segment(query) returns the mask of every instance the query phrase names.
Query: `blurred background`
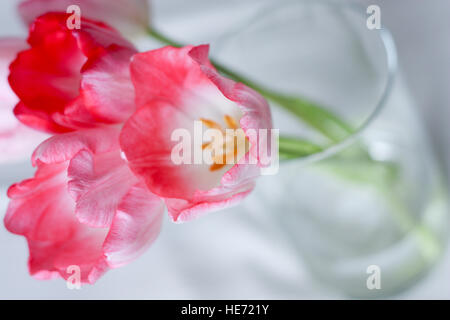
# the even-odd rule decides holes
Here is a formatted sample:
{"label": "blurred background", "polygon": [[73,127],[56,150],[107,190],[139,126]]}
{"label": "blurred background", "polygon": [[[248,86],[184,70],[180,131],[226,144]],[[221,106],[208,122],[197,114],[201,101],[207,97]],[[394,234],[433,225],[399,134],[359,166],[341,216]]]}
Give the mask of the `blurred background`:
{"label": "blurred background", "polygon": [[[0,225],[0,299],[59,299],[344,299],[349,298],[450,299],[450,252],[447,245],[446,228],[449,223],[446,207],[430,217],[440,228],[429,228],[439,244],[437,250],[429,241],[431,235],[418,233],[419,245],[430,259],[425,262],[415,257],[416,248],[407,236],[411,230],[399,231],[388,227],[391,221],[378,214],[378,198],[366,200],[365,187],[359,187],[340,193],[341,188],[309,174],[308,163],[294,163],[281,167],[279,176],[262,178],[257,191],[239,207],[213,214],[188,224],[175,225],[166,220],[160,237],[152,248],[134,263],[108,273],[94,286],[85,286],[80,290],[68,290],[62,280],[44,282],[32,279],[28,274],[26,264],[28,253],[25,240],[8,232]],[[355,40],[347,35],[360,32],[356,23],[335,33],[328,33],[341,24],[329,22],[339,14],[333,11],[308,11],[308,1],[300,1],[302,14],[309,12],[314,19],[299,25],[294,10],[289,17],[267,9],[282,6],[289,1],[262,0],[152,0],[152,22],[156,28],[178,40],[188,43],[212,42],[212,53],[224,61],[255,76],[266,77],[262,82],[290,90],[289,85],[302,86],[313,97],[330,103],[363,106],[352,114],[360,112],[362,118],[370,116],[383,93],[387,70],[372,73],[369,80],[364,78],[356,60],[352,60]],[[399,70],[380,119],[372,123],[363,139],[369,140],[375,135],[395,127],[408,142],[393,144],[398,149],[406,148],[408,161],[400,162],[413,174],[405,183],[414,185],[414,190],[400,187],[401,198],[412,211],[421,205],[416,199],[435,186],[431,179],[447,181],[450,168],[450,130],[447,122],[450,118],[450,18],[450,3],[445,0],[422,1],[418,0],[360,0],[362,21],[366,18],[364,9],[373,4],[380,6],[382,26],[391,31],[397,48]],[[6,190],[10,184],[31,176],[33,171],[27,162],[0,166],[0,208],[3,215],[7,205]],[[5,0],[0,5],[0,36],[25,36],[27,32],[16,13],[17,0]],[[330,61],[331,51],[295,51],[295,55],[275,56],[283,42],[288,47],[282,52],[323,45],[335,45],[334,55],[343,59]],[[381,290],[369,290],[366,286],[368,265],[381,265]],[[376,66],[383,65],[386,59],[380,44],[365,45],[367,58]],[[288,128],[291,124],[285,115],[276,115],[279,127]],[[144,50],[155,47],[155,43],[137,38],[136,43]],[[257,57],[244,50],[245,43],[259,53]],[[331,221],[335,229],[323,225],[322,219]],[[336,111],[347,117],[349,111],[336,107]],[[326,211],[316,212],[316,203],[320,203]],[[286,71],[298,67],[302,75]],[[298,218],[293,212],[305,215],[308,210],[308,218]],[[421,211],[413,217],[419,219],[427,215]],[[317,39],[318,32],[324,32],[323,42]],[[338,1],[342,7],[351,1]],[[276,65],[280,73],[269,69]],[[251,46],[245,39],[253,39]],[[296,30],[307,30],[297,35]],[[264,71],[255,70],[264,65]],[[312,60],[305,61],[308,53]],[[327,69],[323,63],[331,63]]]}

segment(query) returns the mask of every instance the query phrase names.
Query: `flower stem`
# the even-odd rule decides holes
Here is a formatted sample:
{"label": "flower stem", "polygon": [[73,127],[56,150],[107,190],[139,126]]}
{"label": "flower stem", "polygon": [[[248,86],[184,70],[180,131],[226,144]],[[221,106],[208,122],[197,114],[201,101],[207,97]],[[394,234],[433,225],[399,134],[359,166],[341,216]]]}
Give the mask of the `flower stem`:
{"label": "flower stem", "polygon": [[177,42],[165,36],[161,33],[157,31],[156,30],[156,29],[152,27],[148,27],[147,30],[148,35],[162,43],[170,46],[177,47],[183,47],[183,44]]}
{"label": "flower stem", "polygon": [[323,151],[323,148],[308,141],[292,137],[280,136],[279,139],[279,151],[280,159],[285,160],[298,158],[303,157],[317,153]]}

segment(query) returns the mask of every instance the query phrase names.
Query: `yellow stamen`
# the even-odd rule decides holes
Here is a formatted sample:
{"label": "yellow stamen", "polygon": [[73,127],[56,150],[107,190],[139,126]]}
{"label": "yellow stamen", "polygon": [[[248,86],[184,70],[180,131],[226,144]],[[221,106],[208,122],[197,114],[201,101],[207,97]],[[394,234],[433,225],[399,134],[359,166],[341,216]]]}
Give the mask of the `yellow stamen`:
{"label": "yellow stamen", "polygon": [[239,128],[239,127],[236,122],[235,119],[228,115],[225,115],[224,118],[224,120],[226,124],[229,127],[227,128],[235,129],[235,130]]}
{"label": "yellow stamen", "polygon": [[220,164],[215,163],[211,165],[209,170],[212,172],[215,171],[222,169],[225,165],[226,167],[226,163]]}
{"label": "yellow stamen", "polygon": [[223,132],[224,138],[221,146],[215,146],[219,148],[213,148],[215,143],[214,141],[207,142],[202,144],[202,150],[209,149],[217,150],[221,148],[221,153],[213,155],[213,163],[210,167],[209,170],[213,172],[221,169],[228,164],[236,163],[249,149],[249,144],[244,132],[240,127],[235,119],[229,115],[225,115],[223,118],[227,128],[233,130],[224,130],[221,125],[214,121],[209,119],[201,118],[200,121],[209,128],[217,129]]}
{"label": "yellow stamen", "polygon": [[212,120],[201,118],[200,119],[200,120],[203,124],[209,128],[212,128],[217,129],[223,131],[222,127],[216,122]]}

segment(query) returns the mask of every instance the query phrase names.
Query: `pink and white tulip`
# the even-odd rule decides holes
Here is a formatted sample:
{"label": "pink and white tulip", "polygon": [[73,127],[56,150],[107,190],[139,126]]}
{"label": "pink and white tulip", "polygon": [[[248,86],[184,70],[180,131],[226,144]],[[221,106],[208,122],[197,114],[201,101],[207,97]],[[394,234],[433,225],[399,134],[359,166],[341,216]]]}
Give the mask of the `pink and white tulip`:
{"label": "pink and white tulip", "polygon": [[138,257],[156,238],[160,230],[164,208],[163,202],[148,191],[146,187],[134,176],[120,156],[118,145],[119,130],[115,128],[85,130],[56,136],[41,144],[33,156],[33,162],[38,168],[35,177],[12,186],[8,192],[11,201],[5,219],[5,226],[9,231],[26,237],[30,248],[29,267],[30,273],[35,277],[41,279],[49,279],[60,276],[66,279],[70,276],[67,269],[71,266],[78,266],[81,271],[81,282],[86,283],[93,283],[108,269],[123,266]]}
{"label": "pink and white tulip", "polygon": [[[143,180],[152,192],[165,199],[172,219],[178,222],[184,222],[208,212],[223,208],[239,202],[252,191],[261,165],[257,150],[260,141],[254,135],[247,135],[250,129],[272,129],[270,108],[261,95],[244,85],[222,77],[214,68],[208,60],[208,46],[189,47],[179,48],[168,47],[134,55],[131,64],[131,77],[135,88],[137,111],[125,124],[120,137],[122,149],[133,172]],[[182,127],[193,133],[194,123],[200,119],[206,127],[227,128],[243,131],[251,146],[238,156],[241,163],[187,164],[175,165],[171,157],[172,151],[176,144],[171,138],[172,133]],[[249,162],[252,157],[257,159],[255,165]],[[226,153],[234,150],[225,150]]]}
{"label": "pink and white tulip", "polygon": [[25,0],[19,6],[19,13],[27,25],[32,24],[37,17],[49,12],[65,12],[69,6],[76,5],[80,7],[81,11],[81,16],[93,20],[102,21],[117,29],[123,34],[127,36],[133,36],[136,34],[144,32],[149,25],[150,21],[150,8],[148,0],[56,0]]}

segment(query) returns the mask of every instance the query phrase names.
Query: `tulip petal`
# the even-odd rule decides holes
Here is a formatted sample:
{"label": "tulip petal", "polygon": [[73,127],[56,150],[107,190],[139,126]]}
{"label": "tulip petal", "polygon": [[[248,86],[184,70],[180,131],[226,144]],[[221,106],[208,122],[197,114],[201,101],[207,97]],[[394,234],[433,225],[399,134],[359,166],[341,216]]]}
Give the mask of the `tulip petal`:
{"label": "tulip petal", "polygon": [[177,143],[171,140],[171,134],[177,129],[192,126],[193,121],[186,118],[171,105],[167,105],[163,103],[155,103],[137,111],[124,126],[121,133],[121,145],[126,155],[129,164],[134,173],[142,177],[152,192],[163,197],[180,198],[190,198],[194,196],[196,190],[208,190],[217,186],[225,169],[214,172],[209,172],[209,165],[205,164],[194,165],[190,164],[182,164],[176,165],[172,160],[172,149]]}
{"label": "tulip petal", "polygon": [[[22,102],[14,109],[18,119],[31,127],[52,133],[62,133],[79,129],[96,127],[108,124],[121,122],[134,111],[134,93],[129,76],[129,64],[132,54],[136,52],[132,44],[122,37],[113,29],[101,23],[84,19],[81,22],[81,29],[69,30],[66,25],[68,15],[63,13],[48,13],[36,19],[31,27],[28,42],[31,48],[20,53],[10,66],[9,84]],[[110,94],[113,89],[116,94]]]}
{"label": "tulip petal", "polygon": [[82,227],[76,234],[69,240],[57,243],[51,242],[44,242],[29,240],[28,242],[30,254],[28,262],[29,271],[32,276],[39,280],[48,280],[60,277],[68,280],[73,273],[71,267],[79,267],[81,283],[86,283],[93,284],[109,269],[104,259],[103,253],[100,248],[103,242],[103,237],[95,234],[84,234]]}
{"label": "tulip petal", "polygon": [[102,259],[103,255],[102,244],[107,234],[108,229],[94,229],[80,224],[73,213],[75,204],[68,193],[66,185],[67,179],[65,175],[67,164],[58,164],[54,165],[45,165],[39,168],[34,178],[11,187],[8,194],[12,200],[4,220],[6,228],[13,233],[25,236],[28,240],[30,252],[29,265],[30,273],[40,279],[51,278],[58,273],[66,279],[69,275],[66,269],[73,264],[81,268],[83,282],[88,282],[91,272],[97,273],[96,269],[103,264]]}
{"label": "tulip petal", "polygon": [[61,33],[56,31],[61,27],[55,19],[42,19],[37,21],[28,41],[34,43],[34,47],[30,49],[20,52],[17,58],[10,66],[11,72],[9,79],[11,86],[21,100],[28,108],[39,111],[45,103],[45,109],[50,114],[54,112],[63,111],[63,106],[75,99],[78,95],[78,90],[81,79],[80,69],[86,61],[86,57],[78,49],[78,45],[77,41],[70,32]]}
{"label": "tulip petal", "polygon": [[239,204],[255,187],[255,179],[260,175],[260,170],[257,166],[249,164],[247,155],[246,163],[242,164],[236,164],[222,177],[220,186],[207,191],[196,191],[193,199],[187,200],[166,198],[165,202],[168,208],[169,215],[174,222],[181,223],[196,219],[207,213],[213,212]]}
{"label": "tulip petal", "polygon": [[137,185],[130,189],[128,194],[123,198],[113,222],[111,228],[110,232],[105,242],[104,249],[108,264],[112,268],[119,267],[132,261],[145,251],[155,240],[159,234],[161,228],[163,215],[165,209],[164,204],[159,198],[149,192],[144,185]]}
{"label": "tulip petal", "polygon": [[234,206],[240,203],[244,198],[250,194],[254,187],[254,183],[242,188],[240,193],[239,190],[222,188],[216,188],[201,196],[199,194],[194,201],[190,201],[179,199],[165,199],[165,202],[168,208],[169,215],[173,222],[182,223],[196,219],[208,213],[210,213]]}
{"label": "tulip petal", "polygon": [[116,0],[112,1],[108,0],[26,0],[21,3],[19,7],[19,12],[23,19],[27,24],[31,24],[37,17],[47,12],[66,12],[67,8],[72,5],[78,5],[81,10],[81,15],[86,18],[105,22],[110,25],[116,28],[126,35],[131,36],[136,33],[144,31],[149,24],[149,4],[147,0]]}
{"label": "tulip petal", "polygon": [[0,121],[0,132],[16,128],[17,122],[12,112],[13,108],[18,101],[18,100],[14,93],[10,87],[7,80],[9,72],[9,65],[15,58],[18,52],[26,48],[26,43],[22,39],[16,38],[4,38],[0,40],[0,110],[1,114]]}
{"label": "tulip petal", "polygon": [[102,52],[99,57],[93,58],[86,64],[83,67],[81,85],[81,91],[84,104],[91,115],[104,122],[117,123],[123,122],[131,116],[135,109],[135,103],[134,88],[130,78],[130,60],[136,50],[117,46],[111,46],[107,52]]}
{"label": "tulip petal", "polygon": [[68,170],[69,184],[69,190],[76,201],[76,215],[81,222],[93,227],[106,227],[110,225],[120,200],[137,181],[121,157],[118,143],[119,127],[106,127],[104,128],[83,130],[54,136],[40,145],[33,154],[32,161],[34,165],[70,162]]}
{"label": "tulip petal", "polygon": [[73,158],[80,150],[88,150],[94,153],[104,153],[118,149],[118,140],[120,129],[117,127],[110,126],[102,128],[81,130],[64,134],[56,135],[43,142],[34,152],[32,158],[32,162],[34,166],[44,163],[48,164],[65,162]]}
{"label": "tulip petal", "polygon": [[11,232],[17,234],[26,234],[30,240],[43,241],[60,241],[69,237],[75,231],[72,224],[77,218],[70,216],[71,209],[70,204],[74,202],[68,195],[65,189],[62,187],[64,183],[64,177],[62,174],[66,166],[60,164],[52,166],[45,166],[39,169],[33,179],[26,180],[18,184],[13,185],[8,192],[8,196],[12,199],[5,217],[5,226]]}
{"label": "tulip petal", "polygon": [[127,194],[129,189],[138,182],[137,180],[121,157],[119,149],[111,152],[95,156],[93,153],[87,150],[82,150],[75,155],[70,162],[68,171],[69,183],[69,191],[76,202],[76,215],[80,222],[93,227],[106,227],[110,226],[115,215],[119,204],[122,198]]}

